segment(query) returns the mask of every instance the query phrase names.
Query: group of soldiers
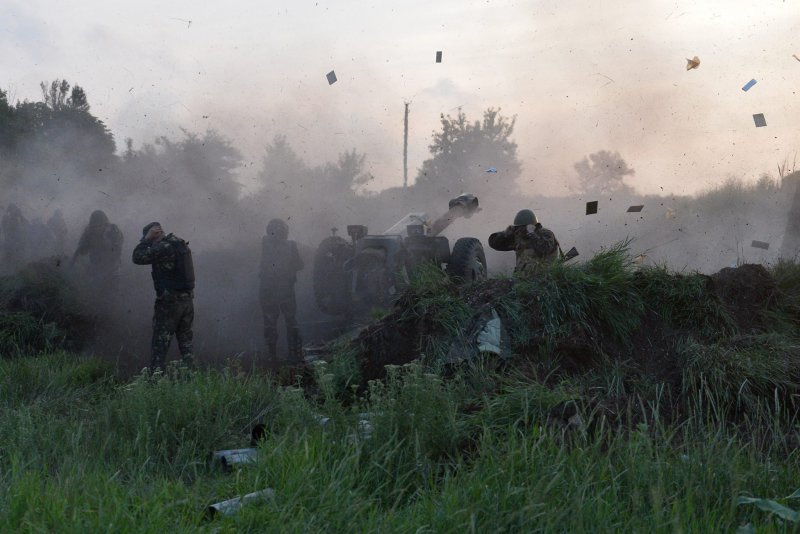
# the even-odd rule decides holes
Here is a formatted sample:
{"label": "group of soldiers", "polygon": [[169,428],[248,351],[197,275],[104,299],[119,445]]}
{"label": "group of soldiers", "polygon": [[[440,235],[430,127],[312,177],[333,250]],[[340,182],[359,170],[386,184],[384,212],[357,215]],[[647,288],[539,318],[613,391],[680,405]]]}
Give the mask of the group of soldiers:
{"label": "group of soldiers", "polygon": [[[133,262],[138,265],[151,265],[156,298],[153,322],[152,355],[151,369],[163,368],[166,355],[172,336],[176,337],[184,365],[192,366],[194,359],[192,340],[194,270],[188,243],[172,234],[165,234],[159,222],[151,222],[143,228],[141,241],[133,251]],[[304,267],[296,242],[288,239],[289,229],[287,223],[280,219],[273,219],[268,224],[261,244],[260,279],[259,294],[264,323],[264,335],[268,357],[273,359],[277,357],[278,322],[280,314],[284,315],[290,359],[298,359],[302,352],[302,344],[296,318],[296,301],[294,288],[298,272]],[[543,227],[531,210],[524,209],[518,212],[512,224],[502,231],[489,235],[489,245],[496,250],[516,252],[516,272],[527,273],[534,272],[546,264],[555,261],[561,253],[559,244],[553,232]]]}
{"label": "group of soldiers", "polygon": [[60,255],[64,253],[68,230],[61,211],[57,209],[46,222],[37,217],[29,221],[25,218],[20,208],[15,203],[10,203],[5,209],[0,224],[0,241],[2,245],[2,252],[0,256],[0,263],[10,269],[17,269],[29,260],[48,255]]}
{"label": "group of soldiers", "polygon": [[[138,265],[150,265],[156,297],[152,324],[151,369],[163,369],[172,337],[176,338],[183,363],[190,367],[194,364],[193,331],[194,308],[193,304],[195,280],[192,254],[187,242],[173,234],[164,232],[161,223],[154,221],[143,227],[141,240],[133,250],[132,261]],[[281,314],[284,318],[290,359],[300,359],[302,352],[302,342],[296,319],[295,285],[298,273],[304,266],[295,241],[288,239],[289,227],[282,219],[272,219],[267,225],[261,246],[259,298],[263,314],[264,336],[268,359],[277,358],[278,322]],[[555,261],[560,255],[559,244],[553,232],[543,227],[530,209],[518,211],[512,224],[502,231],[489,235],[489,245],[498,251],[516,251],[516,272],[534,272],[543,265]],[[102,210],[92,212],[72,257],[71,266],[82,256],[87,256],[97,287],[103,290],[114,290],[118,283],[123,237],[122,233]],[[19,258],[26,240],[19,238],[28,224],[17,206],[10,204],[0,224],[4,237],[3,255],[6,262]],[[58,243],[57,251],[63,252],[67,229],[60,211],[56,211],[47,224]],[[34,238],[26,241],[32,246],[41,248],[41,242]]]}
{"label": "group of soldiers", "polygon": [[[160,223],[154,220],[142,229],[142,238],[133,251],[132,260],[136,265],[151,265],[153,282],[156,294],[153,321],[153,332],[151,348],[151,369],[163,369],[167,352],[173,335],[176,339],[183,364],[192,368],[194,360],[192,323],[194,316],[193,302],[195,281],[192,255],[187,242],[172,234],[165,234]],[[266,234],[262,239],[262,250],[259,273],[259,298],[263,313],[264,333],[268,358],[273,360],[277,358],[278,318],[283,315],[286,327],[289,358],[295,360],[300,358],[302,344],[296,318],[296,301],[294,288],[298,272],[304,267],[296,242],[288,239],[289,229],[287,223],[279,219],[273,219],[267,225]]]}

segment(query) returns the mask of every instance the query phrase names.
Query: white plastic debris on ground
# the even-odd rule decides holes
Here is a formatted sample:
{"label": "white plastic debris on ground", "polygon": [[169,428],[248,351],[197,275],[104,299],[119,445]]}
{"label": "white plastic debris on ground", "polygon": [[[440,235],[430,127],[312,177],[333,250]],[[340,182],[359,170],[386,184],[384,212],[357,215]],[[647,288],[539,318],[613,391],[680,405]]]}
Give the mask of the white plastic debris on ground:
{"label": "white plastic debris on ground", "polygon": [[503,326],[502,321],[495,309],[485,305],[480,311],[476,312],[464,328],[464,336],[451,344],[450,348],[445,358],[445,363],[455,363],[475,358],[482,353],[494,354],[505,359],[512,357],[507,334]]}
{"label": "white plastic debris on ground", "polygon": [[210,505],[206,511],[208,517],[212,518],[219,514],[220,515],[229,516],[235,514],[243,505],[258,501],[265,501],[274,498],[275,494],[274,490],[268,488],[263,490],[247,494],[241,497],[237,497],[224,501]]}
{"label": "white plastic debris on ground", "polygon": [[482,330],[478,333],[477,338],[478,348],[479,352],[486,352],[501,355],[502,322],[495,309],[491,310],[492,317],[485,324]]}
{"label": "white plastic debris on ground", "polygon": [[255,463],[256,461],[257,450],[253,448],[247,448],[245,449],[238,449],[215,451],[212,455],[212,461],[221,463],[224,467],[229,468],[234,465],[239,464],[244,464]]}

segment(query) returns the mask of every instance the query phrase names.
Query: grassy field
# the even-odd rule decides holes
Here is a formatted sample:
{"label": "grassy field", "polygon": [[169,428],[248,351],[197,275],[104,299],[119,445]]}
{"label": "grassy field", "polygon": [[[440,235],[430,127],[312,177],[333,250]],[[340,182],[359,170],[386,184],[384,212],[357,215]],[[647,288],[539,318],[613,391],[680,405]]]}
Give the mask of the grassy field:
{"label": "grassy field", "polygon": [[[745,332],[692,275],[674,276],[659,268],[636,274],[618,250],[579,267],[560,267],[536,281],[517,281],[497,301],[513,337],[515,358],[504,366],[489,358],[478,358],[453,370],[423,362],[388,366],[383,379],[366,381],[359,374],[357,344],[342,344],[328,363],[316,363],[313,377],[291,383],[239,368],[233,360],[224,369],[173,370],[166,376],[139,375],[123,381],[107,363],[51,349],[0,360],[0,531],[63,532],[126,531],[147,532],[295,532],[318,531],[420,532],[589,531],[662,532],[712,531],[777,532],[798,530],[793,493],[800,487],[797,379],[800,356],[798,267],[784,263],[771,272],[781,290],[764,328]],[[674,331],[677,376],[665,381],[609,351],[581,372],[559,372],[556,347],[579,331],[606,338],[616,354],[640,352],[637,334],[654,306]],[[417,317],[441,316],[441,323],[430,331],[457,331],[469,315],[448,283],[431,276],[416,281],[410,292]],[[255,463],[227,472],[207,461],[212,450],[249,446],[251,426],[257,422],[267,425]],[[235,515],[208,519],[204,513],[210,504],[266,488],[274,489],[275,497],[245,506]],[[739,498],[771,499],[746,503]],[[447,318],[436,310],[453,310]]]}

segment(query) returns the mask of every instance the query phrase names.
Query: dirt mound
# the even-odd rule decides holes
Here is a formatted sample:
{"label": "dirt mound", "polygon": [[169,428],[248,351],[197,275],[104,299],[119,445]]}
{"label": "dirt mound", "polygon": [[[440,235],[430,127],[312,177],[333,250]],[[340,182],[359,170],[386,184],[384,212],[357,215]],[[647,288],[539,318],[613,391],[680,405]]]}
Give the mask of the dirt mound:
{"label": "dirt mound", "polygon": [[710,277],[711,290],[720,300],[729,312],[739,328],[744,331],[757,330],[763,330],[766,326],[763,312],[774,306],[778,292],[778,288],[776,282],[764,266],[755,264],[747,264],[734,268],[725,268]]}
{"label": "dirt mound", "polygon": [[[726,268],[712,276],[642,271],[631,273],[622,285],[626,291],[637,294],[631,302],[642,304],[638,310],[623,311],[635,325],[628,334],[621,336],[614,323],[596,314],[618,314],[611,318],[617,322],[625,302],[609,304],[604,312],[595,311],[599,305],[569,276],[553,279],[530,294],[516,279],[492,279],[462,287],[445,283],[435,290],[409,291],[397,301],[392,311],[380,321],[364,329],[353,342],[359,354],[363,381],[383,378],[385,364],[403,365],[425,356],[430,359],[432,346],[451,351],[465,343],[467,325],[474,323],[474,318],[488,308],[495,309],[510,335],[508,348],[513,355],[513,361],[525,365],[546,359],[556,362],[560,371],[568,374],[583,373],[614,360],[634,369],[639,376],[676,385],[681,381],[680,345],[684,340],[693,339],[711,343],[738,330],[742,333],[768,330],[765,312],[775,306],[778,290],[775,280],[762,265],[743,265],[736,268]],[[589,302],[578,315],[566,309],[575,305],[575,298]],[[600,280],[595,287],[602,288],[608,284]],[[688,288],[683,294],[674,288]]]}
{"label": "dirt mound", "polygon": [[[0,328],[5,339],[10,340],[7,344],[16,343],[25,351],[61,348],[77,350],[82,347],[94,331],[92,318],[84,312],[72,286],[65,275],[64,265],[59,257],[30,263],[14,275],[0,277]],[[12,328],[22,333],[24,329],[24,335],[13,335]]]}

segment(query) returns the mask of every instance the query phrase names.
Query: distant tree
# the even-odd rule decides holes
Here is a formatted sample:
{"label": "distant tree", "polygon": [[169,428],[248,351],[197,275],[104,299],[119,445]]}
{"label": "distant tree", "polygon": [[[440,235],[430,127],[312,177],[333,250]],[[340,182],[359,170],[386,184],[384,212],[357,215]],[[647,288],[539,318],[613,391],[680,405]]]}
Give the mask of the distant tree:
{"label": "distant tree", "polygon": [[182,129],[184,139],[172,140],[165,136],[157,137],[153,143],[145,143],[140,150],[134,152],[131,140],[126,140],[126,150],[123,154],[122,166],[130,192],[142,186],[165,195],[177,198],[196,198],[202,195],[206,200],[210,196],[212,200],[234,201],[238,198],[242,185],[237,181],[236,170],[241,166],[242,156],[229,140],[214,130],[208,130],[201,135]]}
{"label": "distant tree", "polygon": [[619,153],[604,150],[591,154],[573,165],[578,175],[580,190],[587,194],[599,194],[608,195],[618,193],[633,193],[632,189],[623,182],[624,176],[635,175],[635,170],[629,167]]}
{"label": "distant tree", "polygon": [[88,99],[84,90],[78,86],[73,87],[65,80],[57,80],[49,83],[41,82],[42,99],[37,102],[24,101],[11,104],[3,91],[0,100],[0,150],[6,169],[0,177],[0,187],[6,187],[12,184],[25,184],[51,194],[57,194],[62,184],[50,182],[44,177],[53,176],[72,176],[80,182],[106,188],[109,178],[109,171],[117,162],[114,138],[104,123],[91,114]]}
{"label": "distant tree", "polygon": [[490,108],[484,111],[482,121],[469,122],[461,109],[455,117],[441,115],[441,131],[433,133],[433,141],[429,147],[432,157],[424,161],[416,179],[415,185],[425,190],[432,189],[442,195],[453,195],[465,191],[480,195],[515,192],[517,188],[516,181],[521,173],[521,165],[517,157],[517,144],[511,140],[515,125],[516,117],[509,119],[501,115],[499,109]]}
{"label": "distant tree", "polygon": [[309,169],[303,161],[292,148],[284,135],[276,135],[271,143],[266,146],[261,169],[258,175],[258,180],[264,187],[269,188],[280,183],[290,183],[301,181],[308,175]]}
{"label": "distant tree", "polygon": [[325,165],[322,172],[324,179],[332,190],[333,194],[339,196],[346,196],[357,191],[374,178],[370,173],[364,171],[364,166],[366,159],[366,154],[359,154],[354,147],[352,150],[340,153],[336,163],[329,163]]}

